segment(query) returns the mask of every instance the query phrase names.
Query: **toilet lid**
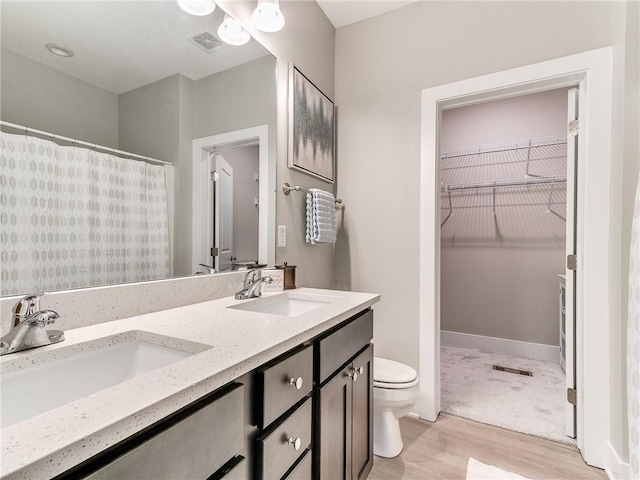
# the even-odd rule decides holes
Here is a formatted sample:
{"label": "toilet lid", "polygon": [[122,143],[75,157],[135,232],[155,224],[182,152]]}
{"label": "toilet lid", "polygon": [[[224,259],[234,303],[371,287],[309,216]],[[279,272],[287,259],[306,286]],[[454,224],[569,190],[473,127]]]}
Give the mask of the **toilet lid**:
{"label": "toilet lid", "polygon": [[414,382],[417,378],[417,374],[414,369],[404,364],[391,360],[378,357],[374,357],[374,382],[389,384],[404,384]]}

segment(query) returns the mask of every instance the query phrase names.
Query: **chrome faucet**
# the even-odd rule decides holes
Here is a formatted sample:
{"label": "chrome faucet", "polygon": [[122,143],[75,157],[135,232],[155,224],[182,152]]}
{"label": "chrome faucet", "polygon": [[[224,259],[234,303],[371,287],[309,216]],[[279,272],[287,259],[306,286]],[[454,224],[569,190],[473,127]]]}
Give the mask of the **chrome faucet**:
{"label": "chrome faucet", "polygon": [[199,264],[199,266],[204,268],[208,274],[212,274],[216,273],[216,269],[214,267],[207,265],[203,264]]}
{"label": "chrome faucet", "polygon": [[252,269],[245,274],[244,280],[243,289],[235,294],[235,299],[239,300],[257,297],[261,296],[261,287],[264,283],[268,284],[272,283],[272,277],[259,278],[258,275],[261,271],[260,269]]}
{"label": "chrome faucet", "polygon": [[4,355],[28,349],[60,342],[64,340],[64,333],[59,330],[46,330],[44,327],[55,322],[59,317],[58,313],[52,310],[40,310],[39,303],[40,295],[37,294],[24,297],[15,307],[14,311],[13,324],[10,331],[0,339],[0,355]]}

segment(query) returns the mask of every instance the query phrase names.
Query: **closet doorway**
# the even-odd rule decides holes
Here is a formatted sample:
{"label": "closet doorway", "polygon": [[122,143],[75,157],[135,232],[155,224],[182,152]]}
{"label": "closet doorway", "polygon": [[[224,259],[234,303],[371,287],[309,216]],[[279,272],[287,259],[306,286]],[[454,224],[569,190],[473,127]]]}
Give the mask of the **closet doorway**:
{"label": "closet doorway", "polygon": [[566,409],[566,368],[573,379],[573,355],[567,363],[567,346],[573,352],[573,329],[567,333],[566,303],[569,299],[565,293],[565,257],[568,242],[574,249],[573,200],[567,202],[567,182],[571,192],[575,173],[568,166],[567,116],[570,93],[563,88],[447,110],[442,113],[440,145],[441,215],[441,407],[444,412],[565,443],[575,444],[575,422],[573,409]]}
{"label": "closet doorway", "polygon": [[604,467],[608,460],[609,421],[611,386],[609,331],[613,323],[611,311],[615,295],[610,289],[610,283],[615,283],[615,274],[610,268],[615,259],[616,241],[609,234],[607,226],[617,218],[613,215],[615,192],[619,183],[612,166],[612,141],[611,134],[613,94],[611,79],[613,48],[608,47],[427,88],[422,91],[420,235],[419,311],[420,333],[420,393],[419,412],[421,418],[436,422],[440,409],[440,196],[441,190],[439,153],[440,122],[442,112],[449,109],[519,95],[578,85],[581,117],[576,182],[576,219],[578,267],[576,271],[576,336],[577,444],[588,465]]}

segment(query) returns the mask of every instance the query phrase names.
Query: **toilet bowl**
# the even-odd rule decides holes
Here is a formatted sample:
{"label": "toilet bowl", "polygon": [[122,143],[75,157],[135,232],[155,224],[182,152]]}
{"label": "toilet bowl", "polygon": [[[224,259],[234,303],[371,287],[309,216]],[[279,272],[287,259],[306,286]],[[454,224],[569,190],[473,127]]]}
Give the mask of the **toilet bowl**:
{"label": "toilet bowl", "polygon": [[375,356],[374,361],[374,455],[390,458],[396,456],[402,451],[403,443],[400,431],[399,418],[407,414],[416,403],[419,396],[418,375],[414,369],[404,364]]}

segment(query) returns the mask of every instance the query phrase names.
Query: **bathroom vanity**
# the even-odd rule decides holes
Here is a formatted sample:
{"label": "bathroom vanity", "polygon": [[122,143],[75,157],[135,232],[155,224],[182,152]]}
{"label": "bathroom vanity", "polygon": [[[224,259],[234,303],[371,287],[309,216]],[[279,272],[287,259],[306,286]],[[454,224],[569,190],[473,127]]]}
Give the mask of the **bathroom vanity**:
{"label": "bathroom vanity", "polygon": [[[81,364],[89,363],[88,357],[134,341],[168,350],[153,354],[160,357],[176,349],[187,355],[157,368],[2,428],[2,479],[46,478],[207,478],[242,479],[365,478],[372,466],[373,350],[373,313],[370,307],[379,300],[379,295],[303,288],[254,300],[237,301],[231,297],[65,331],[66,342],[6,356],[0,360],[3,376],[20,375],[55,361],[64,370],[83,354]],[[94,371],[95,377],[108,377],[110,361],[102,361],[104,372]],[[45,391],[39,400],[47,403]]]}

